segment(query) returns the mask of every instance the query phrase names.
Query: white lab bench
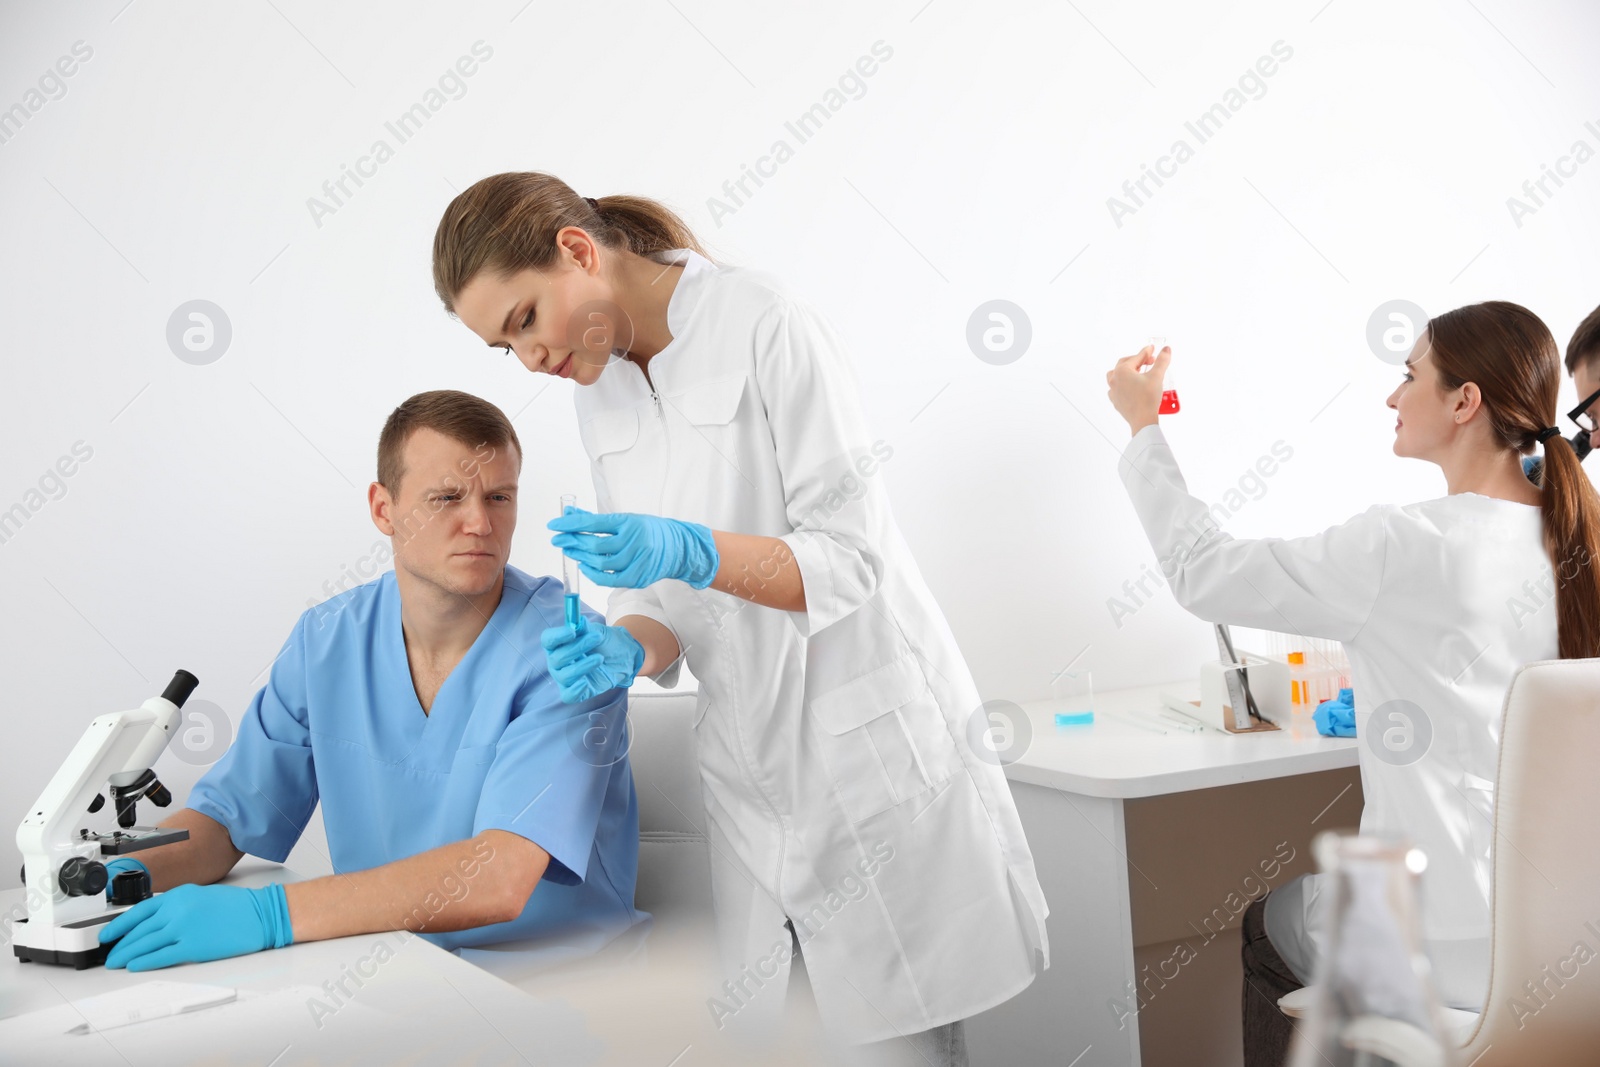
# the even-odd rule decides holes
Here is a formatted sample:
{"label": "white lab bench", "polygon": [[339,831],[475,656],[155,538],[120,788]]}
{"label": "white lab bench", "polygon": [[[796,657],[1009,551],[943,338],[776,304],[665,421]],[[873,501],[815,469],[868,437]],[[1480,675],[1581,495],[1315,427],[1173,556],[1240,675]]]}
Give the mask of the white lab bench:
{"label": "white lab bench", "polygon": [[[10,946],[10,921],[0,921],[0,1065],[49,1063],[56,1067],[183,1067],[187,1065],[269,1067],[370,1064],[581,1065],[647,1064],[704,1067],[800,1067],[830,1061],[816,1046],[815,1019],[797,1018],[774,1044],[753,1048],[716,1032],[704,1001],[718,970],[704,947],[712,943],[711,933],[682,927],[652,932],[647,953],[625,946],[626,936],[596,956],[521,976],[514,985],[420,937],[390,932],[303,943],[229,959],[132,974],[99,966],[83,970],[17,961]],[[72,1002],[153,980],[220,985],[238,989],[238,1001],[89,1034],[66,1033],[84,1019]],[[223,883],[254,887],[301,879],[289,869],[247,855]],[[0,916],[10,917],[25,898],[21,888],[0,891]]]}
{"label": "white lab bench", "polygon": [[[1251,736],[1148,733],[1117,718],[1127,708],[1156,708],[1160,689],[1186,690],[1181,684],[1096,694],[1095,724],[1056,728],[1051,701],[1026,706],[1033,738],[1008,773],[1048,903],[1052,966],[1020,996],[968,1022],[972,1064],[1084,1066],[1176,1063],[1226,1067],[1238,1044],[1237,916],[1213,910],[1285,841],[1297,852],[1271,885],[1310,868],[1306,844],[1318,829],[1354,826],[1361,806],[1354,741],[1319,738],[1306,720],[1291,731]],[[390,933],[357,936],[143,974],[19,963],[10,951],[8,923],[0,925],[0,1061],[177,1066],[187,1062],[269,1064],[439,1062],[674,1063],[720,1064],[818,1063],[802,1019],[792,1040],[775,1049],[732,1048],[710,1028],[702,994],[710,981],[702,951],[710,936],[656,929],[644,962],[618,969],[599,959],[509,983],[419,938]],[[72,1001],[155,978],[238,987],[240,1003],[68,1039]],[[1195,936],[1209,921],[1225,931],[1204,945],[1121,1027],[1110,1004],[1171,959],[1172,946]],[[287,869],[247,856],[226,881],[247,886],[299,879]],[[313,1009],[314,994],[341,980],[354,990],[329,1016]],[[0,917],[22,903],[22,889],[0,890]]]}
{"label": "white lab bench", "polygon": [[1222,1067],[1239,1062],[1239,917],[1248,898],[1313,868],[1308,843],[1319,830],[1355,828],[1362,803],[1355,739],[1321,737],[1306,713],[1278,732],[1256,734],[1150,732],[1122,718],[1129,711],[1159,709],[1162,690],[1197,699],[1198,683],[1177,682],[1094,694],[1095,723],[1057,727],[1058,700],[1024,705],[1033,737],[1007,771],[1048,904],[1051,965],[1023,994],[969,1021],[968,1040],[972,1063],[1055,1064],[1064,1067],[1159,1067],[1168,1063]]}
{"label": "white lab bench", "polygon": [[[94,967],[83,970],[18,961],[11,950],[8,921],[0,961],[0,1063],[172,1065],[194,1062],[285,1066],[310,1063],[531,1062],[547,1053],[562,1062],[582,1062],[598,1045],[594,1036],[580,1033],[518,989],[421,938],[389,932],[294,945],[286,949],[144,973]],[[154,980],[222,985],[238,989],[240,1000],[183,1016],[151,1020],[94,1034],[66,1035],[65,1030],[82,1019],[69,1002]],[[291,870],[247,856],[225,882],[253,887],[300,880]],[[0,914],[9,916],[25,897],[21,888],[0,892]],[[349,996],[331,994],[324,983],[342,983]],[[316,1010],[314,1001],[333,1011]]]}

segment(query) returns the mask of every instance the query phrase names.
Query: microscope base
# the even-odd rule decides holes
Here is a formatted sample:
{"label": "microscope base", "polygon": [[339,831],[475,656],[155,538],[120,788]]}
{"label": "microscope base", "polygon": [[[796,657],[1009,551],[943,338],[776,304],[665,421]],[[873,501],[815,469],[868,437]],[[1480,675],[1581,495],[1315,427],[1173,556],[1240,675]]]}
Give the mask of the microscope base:
{"label": "microscope base", "polygon": [[[27,919],[18,919],[14,926],[13,952],[20,962],[35,962],[67,966],[80,970],[102,965],[113,945],[98,943],[98,928],[119,915],[121,910],[42,931],[43,937],[31,938]],[[46,942],[36,945],[35,940]]]}

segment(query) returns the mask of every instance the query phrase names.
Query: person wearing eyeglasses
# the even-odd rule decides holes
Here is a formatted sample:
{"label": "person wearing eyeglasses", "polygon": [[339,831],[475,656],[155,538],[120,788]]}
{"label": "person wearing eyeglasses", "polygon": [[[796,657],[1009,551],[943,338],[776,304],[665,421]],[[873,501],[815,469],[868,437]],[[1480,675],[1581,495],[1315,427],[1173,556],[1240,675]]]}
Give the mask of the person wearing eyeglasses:
{"label": "person wearing eyeglasses", "polygon": [[1572,374],[1579,396],[1586,398],[1570,416],[1590,433],[1590,446],[1600,446],[1600,422],[1596,422],[1596,415],[1600,413],[1600,307],[1596,307],[1580,324],[1569,341],[1565,361],[1567,371]]}
{"label": "person wearing eyeglasses", "polygon": [[[1600,306],[1584,319],[1570,339],[1565,358],[1565,369],[1572,375],[1577,395],[1583,399],[1566,415],[1579,429],[1569,439],[1581,463],[1593,447],[1600,445],[1600,380]],[[1523,459],[1523,467],[1528,477],[1538,484],[1543,468],[1543,456],[1530,456]]]}

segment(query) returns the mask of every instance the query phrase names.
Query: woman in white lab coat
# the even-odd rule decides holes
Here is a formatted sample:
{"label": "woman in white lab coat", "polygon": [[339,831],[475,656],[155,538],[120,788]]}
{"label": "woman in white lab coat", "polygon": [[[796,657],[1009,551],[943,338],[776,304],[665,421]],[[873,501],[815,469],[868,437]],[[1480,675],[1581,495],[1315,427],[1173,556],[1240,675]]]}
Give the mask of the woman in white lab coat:
{"label": "woman in white lab coat", "polygon": [[671,686],[682,658],[700,683],[695,729],[711,847],[714,899],[730,984],[707,1005],[717,1023],[774,1020],[797,939],[823,1025],[850,1045],[915,1039],[920,1063],[966,1062],[959,1021],[1019,993],[1047,963],[1044,899],[1002,768],[988,744],[980,697],[951,633],[891,515],[879,472],[894,450],[865,429],[848,354],[830,324],[769,274],[712,263],[679,218],[655,201],[623,195],[587,200],[550,175],[516,172],[487,178],[455,198],[438,227],[434,250],[435,287],[446,306],[487,343],[513,353],[531,370],[574,379],[580,434],[591,461],[599,512],[555,520],[556,540],[596,583],[614,586],[606,627],[576,637],[558,628],[545,637],[552,673],[574,699],[645,675]]}
{"label": "woman in white lab coat", "polygon": [[[1554,338],[1536,315],[1512,303],[1492,302],[1458,308],[1432,320],[1408,357],[1402,382],[1386,401],[1397,413],[1393,451],[1440,466],[1449,495],[1407,506],[1379,505],[1321,534],[1293,539],[1237,540],[1218,530],[1204,503],[1190,494],[1156,418],[1170,348],[1120,359],[1107,376],[1110,399],[1134,432],[1119,469],[1122,479],[1179,604],[1205,620],[1340,640],[1348,652],[1358,712],[1359,757],[1365,798],[1362,833],[1407,837],[1429,857],[1422,885],[1422,931],[1443,1001],[1478,1012],[1486,995],[1489,951],[1492,818],[1501,707],[1514,671],[1533,660],[1600,656],[1600,594],[1593,561],[1600,552],[1600,499],[1555,424],[1561,362]],[[1318,875],[1280,886],[1245,915],[1245,1014],[1246,1067],[1281,1063],[1291,1026],[1276,1008],[1277,997],[1311,980],[1322,930]],[[1543,446],[1543,488],[1525,478],[1518,456]]]}

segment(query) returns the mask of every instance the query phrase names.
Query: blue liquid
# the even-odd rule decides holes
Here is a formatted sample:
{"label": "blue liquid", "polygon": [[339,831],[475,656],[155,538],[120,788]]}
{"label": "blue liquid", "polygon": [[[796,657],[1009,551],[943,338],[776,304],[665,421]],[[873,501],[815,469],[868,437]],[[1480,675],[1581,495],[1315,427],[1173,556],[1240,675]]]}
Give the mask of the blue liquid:
{"label": "blue liquid", "polygon": [[566,594],[565,599],[565,619],[568,627],[575,631],[579,626],[581,616],[580,611],[580,597],[576,594]]}

